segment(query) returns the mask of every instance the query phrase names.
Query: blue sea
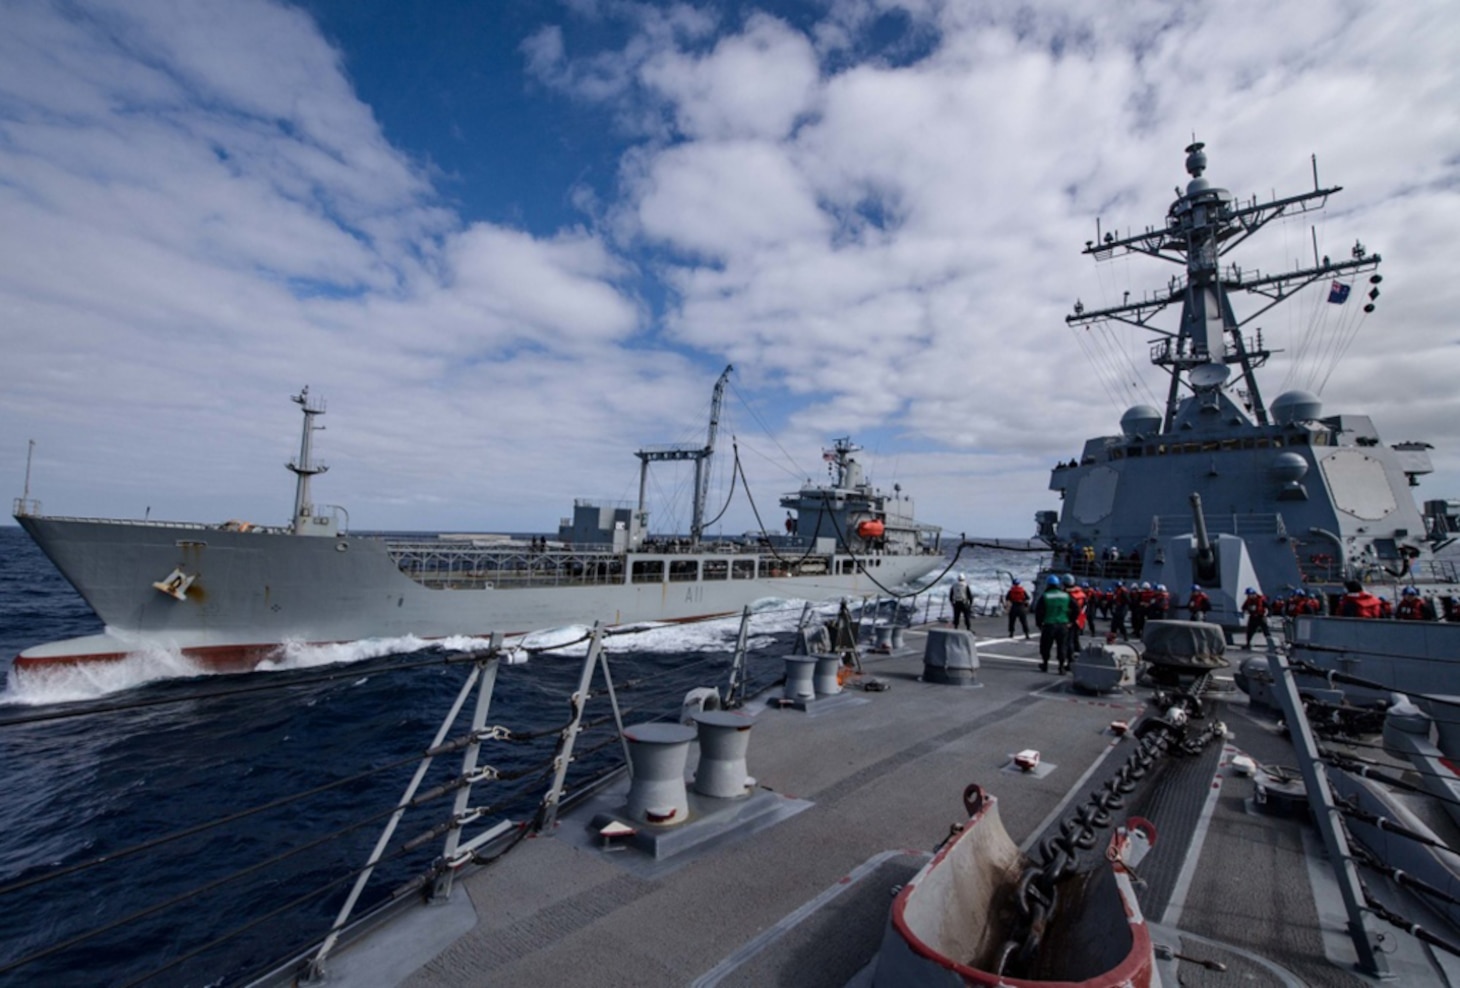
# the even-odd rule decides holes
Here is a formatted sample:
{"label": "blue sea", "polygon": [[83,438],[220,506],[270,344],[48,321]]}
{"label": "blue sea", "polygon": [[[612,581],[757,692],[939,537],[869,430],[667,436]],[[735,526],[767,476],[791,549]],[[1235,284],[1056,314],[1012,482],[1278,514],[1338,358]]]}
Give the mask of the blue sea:
{"label": "blue sea", "polygon": [[[98,619],[20,529],[0,526],[0,660],[7,675],[0,713],[0,986],[217,985],[240,983],[324,935],[471,669],[469,640],[429,646],[409,640],[292,650],[269,670],[241,675],[200,675],[174,656],[139,656],[112,667],[43,680],[19,679],[9,670],[12,656],[32,644],[100,632]],[[674,718],[689,688],[725,685],[738,627],[737,619],[642,630],[609,638],[607,652],[626,722]],[[582,627],[534,635],[519,664],[501,666],[487,722],[526,732],[562,727],[586,654]],[[480,761],[522,778],[476,788],[471,805],[491,807],[486,820],[529,820],[544,790],[553,739],[484,745]],[[400,846],[450,816],[450,795],[408,810],[356,913],[379,903],[426,872],[440,852],[439,838],[407,852]],[[947,584],[961,571],[991,601],[1014,574],[1031,577],[1040,557],[1025,553],[967,549],[948,576],[919,603],[918,617],[935,619],[946,610]],[[748,663],[753,691],[780,679],[802,603],[763,601],[756,608]],[[593,700],[585,718],[600,722],[581,737],[570,786],[613,769],[620,757],[605,698]],[[437,757],[422,788],[430,789],[460,773],[460,754]],[[448,739],[467,730],[469,704]]]}

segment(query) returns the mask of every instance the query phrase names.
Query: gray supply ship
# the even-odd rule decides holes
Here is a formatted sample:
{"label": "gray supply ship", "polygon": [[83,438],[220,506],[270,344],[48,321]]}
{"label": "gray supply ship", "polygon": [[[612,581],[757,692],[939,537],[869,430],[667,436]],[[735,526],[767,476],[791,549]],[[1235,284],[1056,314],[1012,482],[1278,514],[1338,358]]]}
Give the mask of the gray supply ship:
{"label": "gray supply ship", "polygon": [[[1314,257],[1311,265],[1278,273],[1243,268],[1228,256],[1271,221],[1319,210],[1340,187],[1320,187],[1315,159],[1313,190],[1268,202],[1240,201],[1205,178],[1207,160],[1201,142],[1187,147],[1188,186],[1171,205],[1164,223],[1127,236],[1099,229],[1083,252],[1099,261],[1135,254],[1182,264],[1185,273],[1160,290],[1106,309],[1086,309],[1079,301],[1066,322],[1080,328],[1120,322],[1153,335],[1149,359],[1170,376],[1164,410],[1140,403],[1124,412],[1119,434],[1089,439],[1077,460],[1055,465],[1049,487],[1062,497],[1061,510],[1036,513],[1037,532],[1056,550],[1052,568],[1098,587],[1131,580],[1166,585],[1178,605],[1198,585],[1213,601],[1211,619],[1230,627],[1238,623],[1247,587],[1271,598],[1311,592],[1333,600],[1352,579],[1397,597],[1407,585],[1440,597],[1454,592],[1455,564],[1434,554],[1455,539],[1460,502],[1431,499],[1418,511],[1411,491],[1431,469],[1428,442],[1383,443],[1369,416],[1327,413],[1313,393],[1294,389],[1265,400],[1256,374],[1272,355],[1254,321],[1310,286],[1327,291],[1329,311],[1344,305],[1372,313],[1379,295],[1379,257],[1356,242],[1345,258]],[[1179,304],[1181,315],[1175,329],[1159,328],[1154,318]],[[1253,310],[1239,320],[1231,300],[1243,296],[1256,300]]]}
{"label": "gray supply ship", "polygon": [[[27,648],[14,662],[20,672],[56,664],[116,660],[147,650],[175,650],[212,670],[245,670],[276,654],[284,643],[325,643],[410,636],[427,639],[531,631],[598,619],[609,624],[680,621],[732,613],[761,598],[823,599],[879,593],[917,579],[946,563],[938,547],[939,529],[915,520],[913,502],[897,488],[890,494],[869,485],[847,438],[825,452],[831,480],[781,497],[789,533],[727,542],[702,538],[709,461],[713,451],[728,367],[715,386],[707,444],[641,449],[640,499],[637,507],[578,501],[555,541],[465,535],[407,539],[359,536],[345,531],[343,509],[313,504],[309,481],[327,468],[312,457],[311,439],[324,408],[304,390],[294,397],[304,416],[299,458],[288,466],[297,476],[293,524],[283,528],[233,521],[217,525],[45,516],[28,492],[15,505],[15,518],[104,622],[105,633]],[[675,460],[695,462],[693,525],[688,539],[650,538],[643,496],[650,463]]]}

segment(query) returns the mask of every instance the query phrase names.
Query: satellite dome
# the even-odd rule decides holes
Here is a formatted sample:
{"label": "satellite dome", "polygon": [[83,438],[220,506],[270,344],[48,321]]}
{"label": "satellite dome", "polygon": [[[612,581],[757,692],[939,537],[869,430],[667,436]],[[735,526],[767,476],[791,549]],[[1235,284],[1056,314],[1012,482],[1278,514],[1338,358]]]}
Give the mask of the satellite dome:
{"label": "satellite dome", "polygon": [[1322,416],[1322,402],[1310,392],[1299,390],[1283,392],[1272,403],[1270,409],[1275,421],[1284,425],[1313,420]]}
{"label": "satellite dome", "polygon": [[1123,415],[1120,421],[1122,431],[1125,436],[1132,437],[1137,435],[1153,433],[1159,430],[1162,418],[1161,413],[1151,405],[1136,405],[1127,410]]}
{"label": "satellite dome", "polygon": [[1278,481],[1286,485],[1296,483],[1304,477],[1308,470],[1308,464],[1300,454],[1293,452],[1284,452],[1277,455],[1273,460],[1269,468],[1272,476]]}

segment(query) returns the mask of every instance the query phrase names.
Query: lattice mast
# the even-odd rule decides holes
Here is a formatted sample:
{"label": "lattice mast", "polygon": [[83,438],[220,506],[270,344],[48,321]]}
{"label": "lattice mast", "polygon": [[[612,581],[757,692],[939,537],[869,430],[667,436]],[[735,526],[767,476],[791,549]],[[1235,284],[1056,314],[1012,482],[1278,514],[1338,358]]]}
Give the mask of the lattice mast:
{"label": "lattice mast", "polygon": [[[1341,187],[1320,187],[1314,158],[1312,191],[1263,203],[1238,203],[1228,190],[1212,186],[1203,174],[1208,164],[1201,142],[1187,146],[1186,168],[1192,178],[1183,194],[1179,188],[1163,227],[1124,237],[1097,229],[1096,241],[1087,241],[1084,253],[1102,261],[1136,252],[1186,266],[1186,278],[1174,277],[1166,289],[1134,302],[1087,312],[1079,300],[1065,321],[1074,327],[1112,319],[1159,335],[1150,358],[1171,376],[1161,432],[1170,432],[1185,386],[1193,395],[1214,394],[1238,382],[1230,380],[1234,366],[1246,391],[1249,410],[1260,426],[1270,422],[1254,373],[1272,354],[1262,343],[1260,331],[1244,339],[1243,331],[1253,320],[1317,280],[1374,270],[1382,260],[1356,242],[1347,260],[1314,257],[1314,265],[1274,275],[1244,272],[1236,263],[1222,268],[1222,259],[1274,218],[1320,210]],[[1239,290],[1268,300],[1242,320],[1236,318],[1229,298]],[[1175,332],[1151,326],[1152,318],[1179,300],[1183,311]],[[1365,311],[1372,311],[1373,288]]]}

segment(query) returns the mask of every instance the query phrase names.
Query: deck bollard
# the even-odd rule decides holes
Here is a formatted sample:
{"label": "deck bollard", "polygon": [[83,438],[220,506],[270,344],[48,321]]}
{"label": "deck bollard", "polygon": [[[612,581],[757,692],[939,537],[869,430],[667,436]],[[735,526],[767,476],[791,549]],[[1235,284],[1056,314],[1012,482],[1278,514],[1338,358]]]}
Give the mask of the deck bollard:
{"label": "deck bollard", "polygon": [[890,652],[894,646],[894,633],[895,629],[889,625],[878,625],[875,629],[875,647],[878,651],[885,652]]}
{"label": "deck bollard", "polygon": [[690,743],[696,735],[695,729],[680,723],[638,723],[624,729],[624,736],[628,743],[632,772],[632,781],[627,801],[626,815],[641,822],[656,825],[674,825],[684,822],[688,813],[688,799],[684,776]]}
{"label": "deck bollard", "polygon": [[785,658],[786,666],[786,683],[784,689],[784,696],[786,701],[809,701],[815,698],[814,676],[818,660],[816,656],[789,656]]}
{"label": "deck bollard", "polygon": [[838,679],[838,672],[842,661],[840,656],[836,654],[816,656],[813,683],[814,693],[817,697],[837,695],[843,691]]}
{"label": "deck bollard", "polygon": [[739,798],[747,795],[754,782],[748,775],[746,754],[755,718],[739,711],[705,711],[693,715],[697,727],[700,755],[692,787],[701,795],[717,798]]}

